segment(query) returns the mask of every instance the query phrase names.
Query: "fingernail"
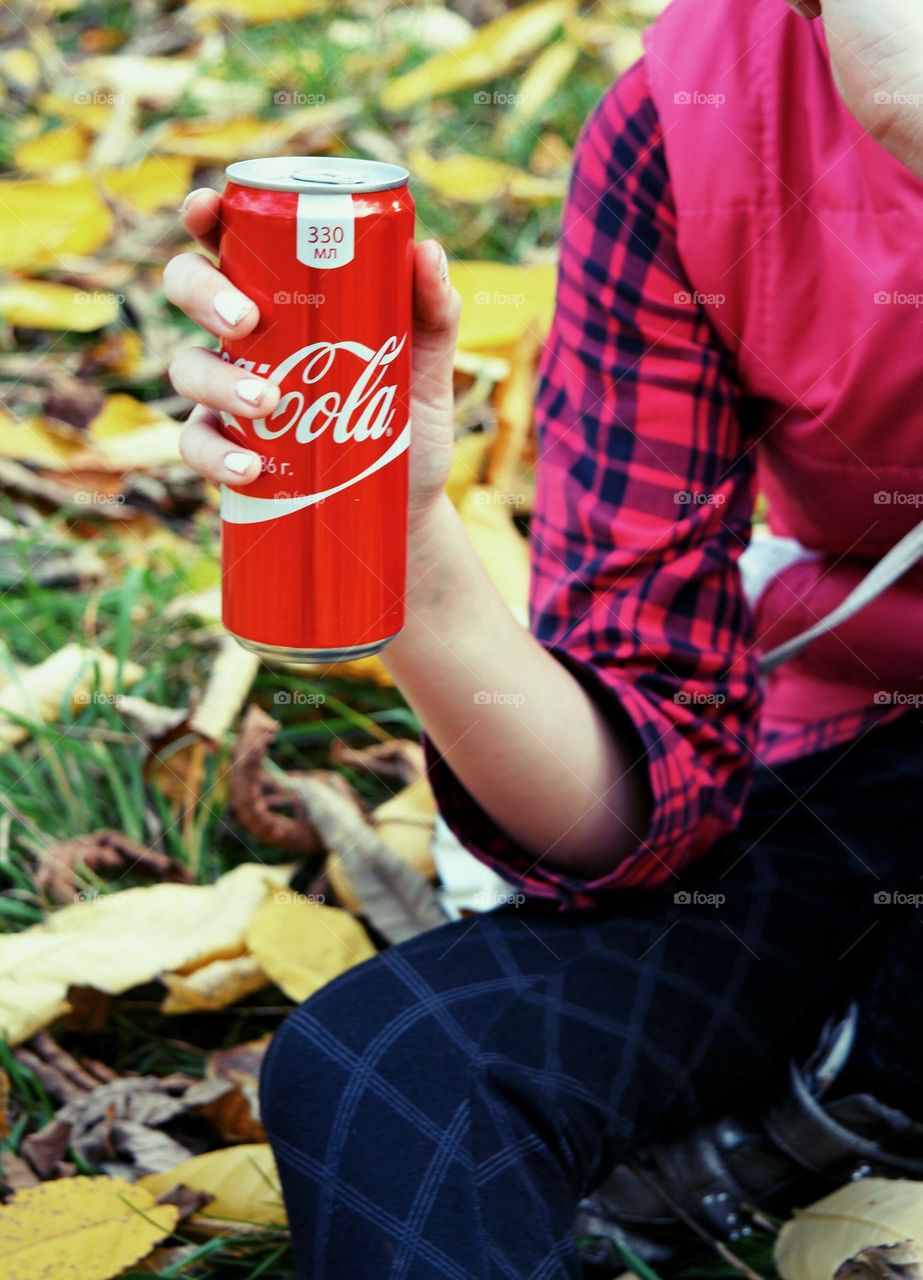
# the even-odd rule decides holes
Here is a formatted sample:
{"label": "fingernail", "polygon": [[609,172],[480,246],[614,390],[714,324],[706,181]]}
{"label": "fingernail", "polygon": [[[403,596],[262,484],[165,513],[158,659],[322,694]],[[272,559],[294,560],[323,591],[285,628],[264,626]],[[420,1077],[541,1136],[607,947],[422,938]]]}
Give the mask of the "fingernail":
{"label": "fingernail", "polygon": [[245,475],[250,469],[254,456],[253,454],[242,452],[229,452],[224,459],[224,467],[235,475]]}
{"label": "fingernail", "polygon": [[181,206],[181,212],[185,212],[185,211],[193,199],[204,192],[210,192],[211,188],[199,188],[190,192],[185,198]]}
{"label": "fingernail", "polygon": [[445,285],[449,280],[449,269],[447,257],[444,247],[440,244],[438,245],[439,253],[439,275]]}
{"label": "fingernail", "polygon": [[213,300],[213,308],[220,318],[230,327],[235,327],[252,311],[253,305],[245,296],[232,289],[226,289],[219,292]]}
{"label": "fingernail", "polygon": [[243,379],[236,384],[235,390],[239,398],[249,405],[254,406],[259,404],[268,388],[272,384],[256,379]]}

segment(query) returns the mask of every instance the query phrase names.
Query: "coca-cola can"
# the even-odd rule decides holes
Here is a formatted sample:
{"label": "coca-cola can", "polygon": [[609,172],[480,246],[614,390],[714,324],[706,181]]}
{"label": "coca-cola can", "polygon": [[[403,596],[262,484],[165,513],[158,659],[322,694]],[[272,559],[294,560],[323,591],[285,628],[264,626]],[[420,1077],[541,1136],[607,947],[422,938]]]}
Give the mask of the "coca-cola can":
{"label": "coca-cola can", "polygon": [[403,627],[406,566],[414,209],[405,168],[362,159],[318,157],[277,157],[230,164],[221,205],[220,262],[222,272],[259,307],[259,324],[245,339],[224,342],[221,355],[243,371],[278,383],[282,395],[271,415],[255,419],[222,414],[226,437],[262,456],[261,475],[243,488],[221,488],[223,622],[242,645],[269,659],[328,663],[368,656],[382,649]]}

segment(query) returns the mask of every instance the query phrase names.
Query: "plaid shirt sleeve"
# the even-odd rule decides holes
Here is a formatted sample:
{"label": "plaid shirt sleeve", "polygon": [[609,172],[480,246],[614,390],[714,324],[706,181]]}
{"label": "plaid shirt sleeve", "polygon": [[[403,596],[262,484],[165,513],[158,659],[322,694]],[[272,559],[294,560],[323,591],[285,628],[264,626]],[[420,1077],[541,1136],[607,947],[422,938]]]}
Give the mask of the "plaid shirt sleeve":
{"label": "plaid shirt sleeve", "polygon": [[660,124],[640,62],[608,91],[581,130],[564,217],[554,321],[541,361],[537,404],[538,480],[532,527],[531,630],[578,678],[624,734],[630,724],[647,778],[653,814],[647,831],[634,833],[635,850],[598,880],[584,881],[553,866],[553,852],[536,860],[493,824],[428,743],[432,779],[442,815],[467,847],[524,891],[572,907],[589,906],[605,891],[663,883],[737,824],[748,788],[758,721],[758,680],[737,560],[749,540],[754,494],[753,467],[741,433],[741,394],[733,368],[686,279],[676,245],[676,224]]}

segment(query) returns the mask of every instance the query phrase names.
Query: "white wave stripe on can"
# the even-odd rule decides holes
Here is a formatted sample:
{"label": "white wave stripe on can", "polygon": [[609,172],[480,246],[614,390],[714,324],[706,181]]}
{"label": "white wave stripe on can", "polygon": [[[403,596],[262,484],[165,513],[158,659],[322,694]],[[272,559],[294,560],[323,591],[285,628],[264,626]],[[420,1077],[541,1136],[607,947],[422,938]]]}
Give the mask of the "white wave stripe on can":
{"label": "white wave stripe on can", "polygon": [[292,497],[262,498],[222,485],[221,490],[220,517],[224,522],[235,524],[254,524],[276,519],[316,504],[347,489],[364,480],[390,463],[409,448],[411,437],[411,424],[409,420],[385,453],[361,472],[347,480],[326,490],[317,493]]}

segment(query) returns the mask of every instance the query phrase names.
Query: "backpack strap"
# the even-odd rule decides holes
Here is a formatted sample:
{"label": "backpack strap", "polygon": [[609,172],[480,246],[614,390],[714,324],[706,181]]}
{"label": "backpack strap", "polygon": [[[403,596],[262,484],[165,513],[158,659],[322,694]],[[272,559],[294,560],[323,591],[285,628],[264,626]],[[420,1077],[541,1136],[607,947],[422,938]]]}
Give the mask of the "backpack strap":
{"label": "backpack strap", "polygon": [[816,639],[842,625],[879,597],[911,568],[923,559],[923,520],[902,538],[870,571],[838,606],[809,628],[763,655],[758,663],[761,674],[765,675],[795,656]]}

